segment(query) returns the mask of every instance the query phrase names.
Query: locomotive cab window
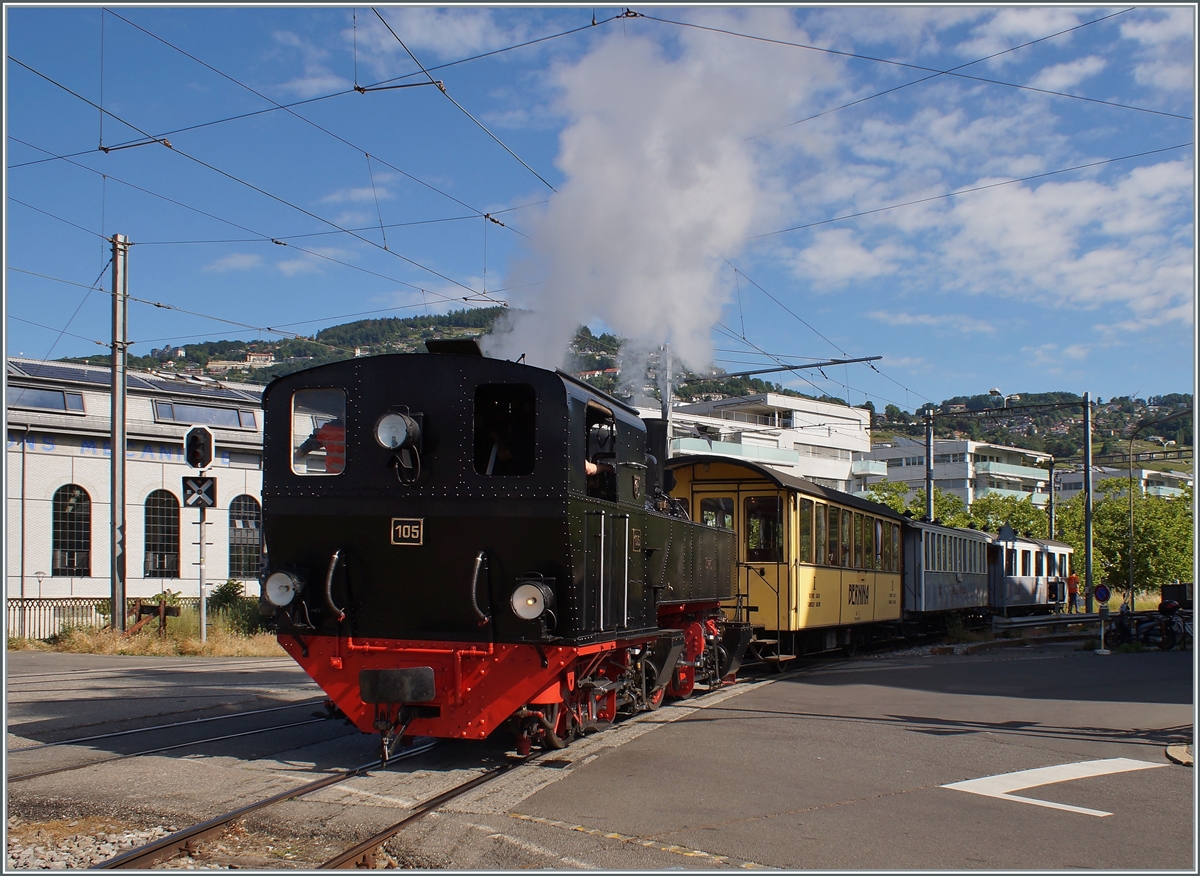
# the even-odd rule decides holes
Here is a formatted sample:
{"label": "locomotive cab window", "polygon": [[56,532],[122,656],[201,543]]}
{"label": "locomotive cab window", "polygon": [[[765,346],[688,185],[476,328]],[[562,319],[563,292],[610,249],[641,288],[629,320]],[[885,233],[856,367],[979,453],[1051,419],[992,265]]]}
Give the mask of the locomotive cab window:
{"label": "locomotive cab window", "polygon": [[477,387],[474,405],[474,468],[477,473],[489,477],[525,476],[533,474],[536,455],[536,394],[533,386],[526,384],[485,384]]}
{"label": "locomotive cab window", "polygon": [[300,389],[292,397],[292,470],[295,474],[307,476],[334,475],[344,472],[346,459],[346,396],[342,388]]}
{"label": "locomotive cab window", "polygon": [[616,476],[617,446],[616,421],[612,411],[594,401],[588,400],[585,416],[586,435],[584,464],[587,481],[587,494],[592,497],[617,502],[617,480]]}

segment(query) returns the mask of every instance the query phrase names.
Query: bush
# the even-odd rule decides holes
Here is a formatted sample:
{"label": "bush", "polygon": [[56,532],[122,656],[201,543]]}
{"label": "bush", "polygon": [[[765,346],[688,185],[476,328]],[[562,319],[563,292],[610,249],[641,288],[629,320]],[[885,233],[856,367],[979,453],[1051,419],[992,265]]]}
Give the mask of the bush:
{"label": "bush", "polygon": [[220,612],[234,606],[244,599],[244,590],[242,582],[230,579],[214,588],[208,599],[208,609],[213,612]]}

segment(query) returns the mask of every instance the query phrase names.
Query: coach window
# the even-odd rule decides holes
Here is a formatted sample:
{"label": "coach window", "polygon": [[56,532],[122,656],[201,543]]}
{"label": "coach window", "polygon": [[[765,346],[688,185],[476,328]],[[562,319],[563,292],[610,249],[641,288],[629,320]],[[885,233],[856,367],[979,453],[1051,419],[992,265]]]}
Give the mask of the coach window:
{"label": "coach window", "polygon": [[1044,576],[1044,571],[1043,567],[1044,563],[1044,555],[1042,551],[1037,551],[1035,554],[1035,576],[1040,577]]}
{"label": "coach window", "polygon": [[827,563],[827,544],[826,539],[827,505],[817,503],[815,507],[815,540],[813,562],[819,564]]}
{"label": "coach window", "polygon": [[745,499],[746,555],[748,562],[768,562],[777,563],[783,561],[782,540],[782,503],[779,497],[750,497]]}
{"label": "coach window", "polygon": [[144,578],[179,578],[179,503],[175,495],[166,490],[156,490],[149,494],[145,502],[144,536],[145,550]]}
{"label": "coach window", "polygon": [[1021,551],[1021,577],[1029,577],[1031,573],[1031,553],[1028,549]]}
{"label": "coach window", "polygon": [[1004,560],[1005,576],[1014,577],[1017,575],[1016,562],[1016,549],[1009,547],[1006,548],[1002,547],[1001,549],[1004,553]]}
{"label": "coach window", "polygon": [[863,528],[863,515],[860,513],[855,513],[853,526],[854,540],[853,563],[853,568],[862,568],[863,564],[863,549],[864,545]]}
{"label": "coach window", "polygon": [[1056,554],[1053,552],[1046,552],[1046,575],[1049,577],[1053,577],[1057,575],[1056,566]]}
{"label": "coach window", "polygon": [[800,499],[799,545],[799,561],[805,563],[812,563],[812,529],[813,501],[808,499]]}
{"label": "coach window", "polygon": [[891,571],[896,572],[900,571],[901,555],[901,541],[899,524],[891,524],[893,551],[892,552]]}
{"label": "coach window", "polygon": [[835,507],[830,506],[828,516],[828,547],[826,563],[831,566],[838,566],[840,562],[840,532],[839,521],[840,517],[839,510]]}
{"label": "coach window", "polygon": [[342,388],[300,389],[294,393],[292,401],[292,471],[300,476],[335,475],[344,472],[346,459],[346,396]]}
{"label": "coach window", "polygon": [[242,580],[255,579],[258,575],[261,563],[261,509],[254,497],[247,495],[239,495],[231,501],[229,509],[229,578]]}
{"label": "coach window", "polygon": [[843,567],[850,567],[853,534],[852,523],[852,513],[847,510],[841,510],[841,530],[842,534],[841,553],[841,560],[840,565]]}
{"label": "coach window", "polygon": [[879,519],[875,519],[875,568],[878,570],[886,569],[889,564],[885,559],[883,546],[884,536],[888,529],[886,524]]}
{"label": "coach window", "polygon": [[483,384],[476,388],[474,404],[474,469],[479,474],[490,477],[524,476],[534,473],[536,453],[536,391],[529,384]]}
{"label": "coach window", "polygon": [[700,500],[700,521],[710,527],[729,529],[733,529],[734,502],[733,498],[720,497],[716,498],[705,498]]}
{"label": "coach window", "polygon": [[54,493],[52,501],[52,576],[90,576],[90,497],[84,489],[74,484],[69,484],[60,488]]}

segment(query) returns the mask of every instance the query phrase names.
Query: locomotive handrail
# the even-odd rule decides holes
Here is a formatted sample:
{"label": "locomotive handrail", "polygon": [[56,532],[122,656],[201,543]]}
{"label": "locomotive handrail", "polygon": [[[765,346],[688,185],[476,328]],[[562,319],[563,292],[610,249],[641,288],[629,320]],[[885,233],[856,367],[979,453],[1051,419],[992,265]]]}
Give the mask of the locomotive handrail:
{"label": "locomotive handrail", "polygon": [[482,627],[487,625],[490,621],[490,617],[482,612],[478,605],[476,596],[480,572],[481,568],[486,568],[487,564],[487,558],[486,551],[482,550],[476,555],[470,588],[470,603],[478,619],[478,625]]}
{"label": "locomotive handrail", "polygon": [[326,603],[329,608],[337,617],[337,622],[342,622],[345,618],[345,611],[337,607],[334,603],[332,597],[332,587],[333,577],[338,563],[340,559],[340,549],[336,549],[332,555],[326,576],[324,593]]}

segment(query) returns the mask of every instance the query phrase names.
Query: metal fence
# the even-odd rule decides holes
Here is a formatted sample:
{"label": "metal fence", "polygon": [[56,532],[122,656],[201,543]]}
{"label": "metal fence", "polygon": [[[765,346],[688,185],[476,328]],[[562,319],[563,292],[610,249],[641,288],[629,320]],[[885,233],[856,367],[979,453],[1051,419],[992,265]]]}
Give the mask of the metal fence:
{"label": "metal fence", "polygon": [[[68,628],[100,628],[109,624],[111,600],[106,598],[84,597],[63,597],[59,598],[8,598],[6,605],[7,636],[35,639],[46,639],[59,634]],[[199,612],[199,596],[179,598],[177,603],[181,609]],[[127,618],[134,612],[137,599],[129,598],[127,602]],[[158,604],[154,598],[141,598],[143,605]],[[208,622],[213,623],[217,612],[209,611]]]}

